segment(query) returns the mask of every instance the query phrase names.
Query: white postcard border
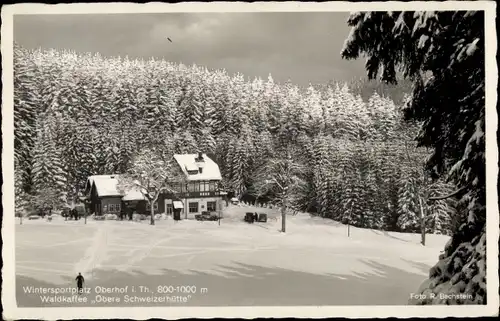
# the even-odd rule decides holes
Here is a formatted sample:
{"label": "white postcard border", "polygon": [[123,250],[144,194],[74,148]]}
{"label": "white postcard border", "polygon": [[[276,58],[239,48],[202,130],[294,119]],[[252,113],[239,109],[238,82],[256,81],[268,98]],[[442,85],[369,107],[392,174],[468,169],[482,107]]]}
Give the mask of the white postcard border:
{"label": "white postcard border", "polygon": [[[192,318],[233,317],[243,318],[266,317],[304,317],[308,318],[339,317],[365,318],[370,317],[466,317],[492,315],[498,315],[499,298],[498,293],[498,249],[499,227],[498,199],[496,190],[498,170],[498,150],[496,136],[498,118],[496,111],[498,71],[496,61],[497,42],[495,22],[496,12],[496,3],[492,1],[400,2],[324,2],[320,3],[290,2],[281,3],[273,2],[257,2],[253,3],[227,2],[162,4],[158,3],[139,4],[131,3],[80,3],[51,5],[41,4],[16,4],[2,7],[2,17],[1,38],[3,95],[2,100],[2,139],[3,211],[7,214],[3,216],[2,236],[3,242],[2,254],[4,263],[2,271],[2,301],[5,319],[41,319],[116,318],[139,319],[160,318],[169,319]],[[164,12],[224,12],[289,11],[378,11],[376,10],[390,11],[435,10],[485,10],[486,125],[487,189],[487,272],[487,305],[481,306],[329,306],[313,307],[309,306],[279,307],[196,307],[80,308],[76,307],[60,308],[20,308],[16,307],[15,284],[15,223],[14,215],[9,214],[14,212],[13,84],[13,14],[71,14],[94,13],[141,13]]]}

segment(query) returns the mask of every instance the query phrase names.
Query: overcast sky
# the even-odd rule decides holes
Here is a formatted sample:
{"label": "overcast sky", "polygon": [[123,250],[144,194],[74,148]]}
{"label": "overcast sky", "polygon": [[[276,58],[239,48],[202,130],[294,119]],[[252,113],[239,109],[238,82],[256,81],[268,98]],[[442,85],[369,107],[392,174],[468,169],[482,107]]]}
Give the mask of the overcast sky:
{"label": "overcast sky", "polygon": [[[344,41],[350,30],[346,23],[349,13],[332,12],[304,13],[293,12],[289,13],[174,13],[140,14],[22,15],[14,16],[14,40],[26,48],[49,48],[68,49],[80,52],[98,52],[105,56],[122,56],[150,58],[155,57],[190,65],[194,63],[212,68],[225,68],[229,73],[242,72],[245,76],[266,78],[270,72],[276,81],[282,82],[289,79],[296,84],[303,85],[326,82],[333,79],[346,81],[364,76],[364,60],[350,61],[342,60],[340,54]],[[168,36],[173,42],[167,41]]]}

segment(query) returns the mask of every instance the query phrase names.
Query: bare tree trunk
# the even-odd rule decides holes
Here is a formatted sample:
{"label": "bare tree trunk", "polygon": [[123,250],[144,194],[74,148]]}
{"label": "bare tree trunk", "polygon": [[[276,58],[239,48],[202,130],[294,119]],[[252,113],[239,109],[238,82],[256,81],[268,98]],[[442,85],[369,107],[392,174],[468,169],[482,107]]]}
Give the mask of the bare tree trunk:
{"label": "bare tree trunk", "polygon": [[286,231],[286,202],[284,199],[283,203],[282,212],[282,232],[285,233]]}
{"label": "bare tree trunk", "polygon": [[[283,194],[282,207],[283,205],[282,212],[282,232],[285,233],[286,231],[286,209],[288,204],[287,203],[287,199],[289,191],[288,189],[289,187],[287,184],[283,189]],[[291,148],[287,147],[286,152],[286,178],[289,179],[291,175],[290,169],[291,167],[291,160],[290,149]]]}
{"label": "bare tree trunk", "polygon": [[351,201],[351,205],[348,218],[347,225],[347,234],[349,238],[350,236],[350,224],[352,216],[352,212],[353,206],[354,201]]}
{"label": "bare tree trunk", "polygon": [[[425,245],[425,228],[426,228],[424,203],[421,196],[426,194],[421,194],[420,190],[418,186],[418,183],[414,182],[414,186],[418,195],[421,219],[420,223],[421,227],[421,243],[424,247]],[[405,148],[407,156],[407,158],[410,162],[409,150],[408,149],[407,142],[405,142]],[[427,172],[423,171],[422,176],[425,183],[427,176],[426,178],[426,173]],[[425,196],[425,199],[428,200],[428,196]],[[458,193],[458,191],[454,193],[454,194]]]}
{"label": "bare tree trunk", "polygon": [[421,243],[424,247],[425,245],[425,241],[426,235],[425,228],[426,230],[425,218],[425,214],[422,199],[419,195],[419,200],[421,219]]}
{"label": "bare tree trunk", "polygon": [[153,201],[151,202],[150,203],[150,215],[151,213],[150,221],[150,225],[155,225],[154,214],[154,201]]}

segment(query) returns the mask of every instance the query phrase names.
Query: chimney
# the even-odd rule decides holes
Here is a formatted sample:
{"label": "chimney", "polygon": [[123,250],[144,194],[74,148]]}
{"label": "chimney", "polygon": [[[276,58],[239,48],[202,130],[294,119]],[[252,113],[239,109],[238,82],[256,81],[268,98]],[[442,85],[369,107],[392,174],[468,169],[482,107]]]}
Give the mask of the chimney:
{"label": "chimney", "polygon": [[200,153],[199,151],[198,156],[195,160],[197,166],[200,174],[204,171],[203,170],[205,164],[203,156],[201,152]]}

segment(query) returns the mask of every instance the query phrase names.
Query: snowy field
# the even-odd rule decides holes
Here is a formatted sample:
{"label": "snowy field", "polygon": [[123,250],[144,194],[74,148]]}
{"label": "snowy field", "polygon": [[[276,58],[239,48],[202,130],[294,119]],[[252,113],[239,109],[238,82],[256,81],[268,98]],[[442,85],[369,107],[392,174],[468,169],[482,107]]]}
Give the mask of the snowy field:
{"label": "snowy field", "polygon": [[[16,242],[17,302],[20,307],[39,306],[175,306],[319,305],[403,305],[426,277],[429,269],[435,262],[449,237],[428,234],[426,247],[419,245],[420,235],[393,233],[351,227],[349,238],[346,226],[336,222],[303,214],[287,217],[287,234],[280,233],[281,222],[277,211],[268,209],[252,209],[236,206],[226,208],[222,223],[212,222],[159,220],[154,227],[149,222],[109,221],[66,221],[59,217],[50,222],[43,220],[23,220],[23,224],[16,223]],[[35,288],[61,291],[75,286],[75,278],[79,271],[84,275],[89,293],[81,295],[79,303],[71,302],[71,292],[60,295],[32,293]],[[267,213],[273,217],[266,223],[246,224],[242,219],[247,210]],[[115,292],[105,294],[100,292],[104,289]]]}

